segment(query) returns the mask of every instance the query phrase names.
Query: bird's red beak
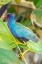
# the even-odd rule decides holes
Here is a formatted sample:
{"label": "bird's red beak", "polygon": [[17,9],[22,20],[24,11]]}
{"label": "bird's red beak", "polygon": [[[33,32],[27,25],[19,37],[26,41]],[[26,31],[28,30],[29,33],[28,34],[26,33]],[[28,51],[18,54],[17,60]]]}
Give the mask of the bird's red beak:
{"label": "bird's red beak", "polygon": [[7,18],[7,13],[4,17],[4,19]]}

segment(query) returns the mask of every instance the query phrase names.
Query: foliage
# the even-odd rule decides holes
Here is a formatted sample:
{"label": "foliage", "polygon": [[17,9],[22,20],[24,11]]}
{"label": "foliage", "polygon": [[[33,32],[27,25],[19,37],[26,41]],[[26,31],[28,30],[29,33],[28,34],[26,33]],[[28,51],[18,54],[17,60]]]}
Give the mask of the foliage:
{"label": "foliage", "polygon": [[7,50],[0,48],[0,64],[23,64],[23,62],[19,60],[19,59],[16,53],[11,50]]}
{"label": "foliage", "polygon": [[[13,35],[11,34],[10,30],[8,29],[7,22],[3,22],[3,20],[0,18],[0,26],[1,28],[0,28],[0,58],[2,58],[0,59],[0,64],[9,64],[10,63],[10,64],[24,64],[22,63],[23,62],[18,59],[18,57],[15,52],[12,51],[12,49],[17,47],[18,48],[19,45],[19,48],[25,49],[25,50],[28,50],[28,45],[30,47],[30,50],[29,51],[31,51],[36,53],[42,53],[42,41],[39,39],[38,42],[35,43],[29,40],[29,41],[26,42],[27,43],[27,45],[24,45],[19,40],[14,37],[13,37]],[[31,17],[33,20],[32,15],[33,17],[35,16],[36,18],[35,18],[36,22],[38,22],[41,25],[41,23],[40,22],[42,22],[42,10],[41,9],[36,9],[31,13]],[[34,27],[32,26],[32,20],[31,19],[26,19],[23,16],[22,19],[20,21],[21,24],[23,24],[24,26],[29,27],[31,30],[34,30]],[[29,0],[29,1],[33,1],[36,7],[38,7],[41,6],[42,0],[38,0],[36,1],[36,0]],[[18,15],[15,17],[15,20],[19,18],[23,15],[27,14],[27,13],[31,12],[31,10],[26,10],[26,12],[21,13],[20,15]],[[0,1],[0,5],[3,5],[6,4],[12,1],[11,0],[3,0],[3,2],[2,1]],[[14,10],[10,5],[8,9],[8,13],[16,13]],[[16,0],[17,2],[18,0]],[[20,1],[19,1],[20,2]],[[41,19],[40,18],[41,18]],[[25,20],[24,19],[25,19]],[[39,20],[39,21],[38,21]],[[36,28],[36,27],[35,28]]]}
{"label": "foliage", "polygon": [[38,26],[42,27],[42,9],[36,9],[32,12],[31,16],[31,20],[34,24],[34,21]]}
{"label": "foliage", "polygon": [[37,8],[41,6],[42,6],[42,0],[28,0],[26,1],[30,1],[34,3]]}
{"label": "foliage", "polygon": [[10,4],[7,10],[8,13],[14,13],[15,11],[15,10]]}
{"label": "foliage", "polygon": [[13,41],[14,41],[14,39],[9,30],[7,26],[3,23],[1,19],[0,20],[0,28],[1,26],[0,31],[0,48],[9,49],[11,49],[11,45],[14,45],[10,43]]}
{"label": "foliage", "polygon": [[4,5],[12,1],[10,0],[0,0],[0,5]]}

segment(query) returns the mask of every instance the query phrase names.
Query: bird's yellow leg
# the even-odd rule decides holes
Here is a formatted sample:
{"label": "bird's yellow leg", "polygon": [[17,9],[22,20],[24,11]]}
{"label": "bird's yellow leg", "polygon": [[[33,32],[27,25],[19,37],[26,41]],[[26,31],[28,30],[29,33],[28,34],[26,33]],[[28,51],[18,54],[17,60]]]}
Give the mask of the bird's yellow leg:
{"label": "bird's yellow leg", "polygon": [[17,42],[13,41],[9,43],[15,43],[17,46],[19,44],[26,45],[26,42],[22,41],[25,43],[19,42],[21,41]]}
{"label": "bird's yellow leg", "polygon": [[30,49],[30,47],[27,48],[29,49],[22,53],[23,57],[27,51],[28,52]]}
{"label": "bird's yellow leg", "polygon": [[24,62],[24,57],[25,53],[29,51],[30,49],[30,48],[29,46],[27,51],[26,49],[26,51],[22,53],[22,52],[17,56],[20,57],[21,57],[21,58]]}
{"label": "bird's yellow leg", "polygon": [[17,46],[19,44],[26,45],[26,42],[24,40],[23,43],[19,41],[17,42],[13,41],[9,43],[15,43]]}
{"label": "bird's yellow leg", "polygon": [[30,50],[30,48],[29,46],[27,51],[26,49],[26,51],[22,53],[18,45],[19,44],[26,45],[26,43],[27,42],[23,41],[24,43],[19,42],[21,43],[17,42],[16,43],[16,44],[20,52],[20,54],[18,54],[18,57],[21,57],[22,60],[24,60],[24,56],[26,52]]}
{"label": "bird's yellow leg", "polygon": [[26,42],[24,40],[23,43],[19,42],[16,42],[17,46],[19,44],[26,45]]}
{"label": "bird's yellow leg", "polygon": [[26,42],[24,40],[23,43],[24,41],[23,45],[26,45]]}
{"label": "bird's yellow leg", "polygon": [[[22,60],[24,60],[24,56],[26,52],[30,50],[30,48],[29,46],[27,51],[26,49],[26,51],[22,53],[18,45],[19,44],[26,45],[26,42],[22,41],[25,43],[17,42],[15,43],[17,46],[20,52],[20,54],[18,54],[18,57],[21,57]],[[10,42],[13,43],[14,43],[14,41]]]}

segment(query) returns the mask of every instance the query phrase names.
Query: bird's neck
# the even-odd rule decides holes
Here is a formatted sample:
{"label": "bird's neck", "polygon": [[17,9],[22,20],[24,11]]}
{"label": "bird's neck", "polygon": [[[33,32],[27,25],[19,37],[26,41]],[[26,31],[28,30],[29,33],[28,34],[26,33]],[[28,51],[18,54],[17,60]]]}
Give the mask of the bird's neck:
{"label": "bird's neck", "polygon": [[15,23],[14,19],[9,19],[8,22],[8,26],[10,26],[14,24]]}
{"label": "bird's neck", "polygon": [[12,24],[13,23],[15,23],[14,19],[8,19],[8,22]]}

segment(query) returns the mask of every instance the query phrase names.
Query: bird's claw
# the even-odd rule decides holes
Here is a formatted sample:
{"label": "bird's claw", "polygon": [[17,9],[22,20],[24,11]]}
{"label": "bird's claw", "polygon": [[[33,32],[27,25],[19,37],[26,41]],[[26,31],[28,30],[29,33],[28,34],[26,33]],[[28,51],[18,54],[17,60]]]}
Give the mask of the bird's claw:
{"label": "bird's claw", "polygon": [[24,56],[26,52],[30,50],[30,46],[28,49],[28,50],[25,51],[25,52],[18,54],[18,57],[22,59],[24,62]]}
{"label": "bird's claw", "polygon": [[26,42],[24,41],[23,40],[24,44],[22,45],[26,45]]}
{"label": "bird's claw", "polygon": [[18,53],[18,57],[22,59],[24,62],[24,57],[23,53],[19,54]]}

